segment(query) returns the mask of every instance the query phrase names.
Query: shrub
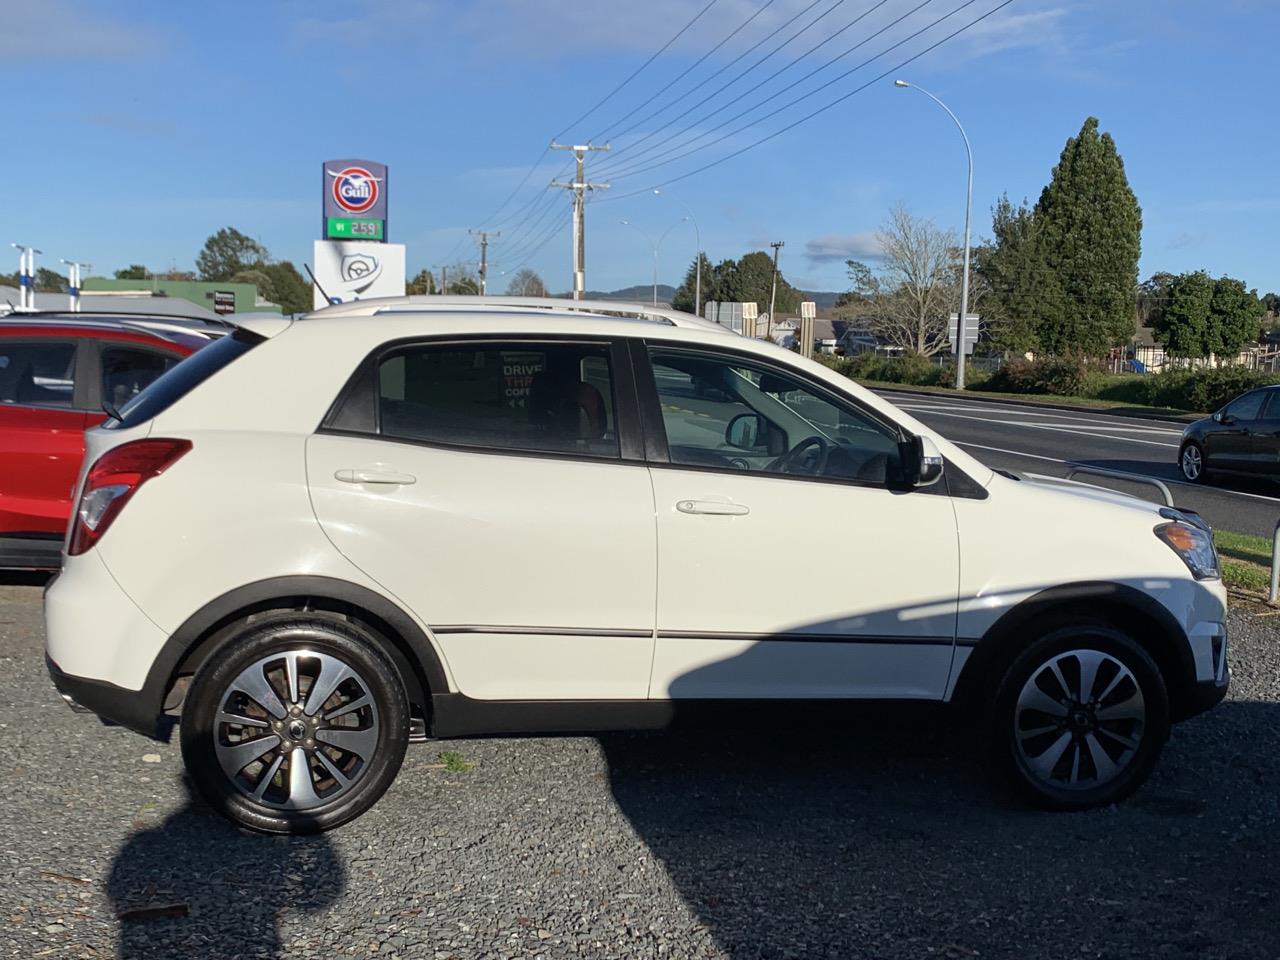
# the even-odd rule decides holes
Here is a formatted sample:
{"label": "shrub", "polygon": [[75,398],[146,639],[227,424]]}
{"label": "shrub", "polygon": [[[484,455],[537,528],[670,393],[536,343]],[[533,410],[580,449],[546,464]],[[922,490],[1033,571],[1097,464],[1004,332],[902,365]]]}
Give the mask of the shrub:
{"label": "shrub", "polygon": [[1084,362],[1076,358],[1060,357],[1046,357],[1030,361],[1023,359],[1011,361],[1003,366],[986,381],[985,388],[993,391],[1029,394],[1053,394],[1063,396],[1080,396],[1084,388],[1087,374]]}

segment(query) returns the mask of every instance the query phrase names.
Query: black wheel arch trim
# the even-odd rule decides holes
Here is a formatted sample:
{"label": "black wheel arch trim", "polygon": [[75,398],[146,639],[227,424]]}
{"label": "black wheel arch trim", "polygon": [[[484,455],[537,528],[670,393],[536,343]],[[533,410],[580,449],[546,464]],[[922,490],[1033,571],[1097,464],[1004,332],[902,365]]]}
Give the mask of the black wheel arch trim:
{"label": "black wheel arch trim", "polygon": [[1175,616],[1155,598],[1129,585],[1106,581],[1086,581],[1059,585],[1042,590],[1008,610],[976,641],[967,641],[975,647],[964,664],[953,691],[952,702],[964,705],[977,705],[983,703],[983,694],[994,680],[992,668],[1001,664],[1003,656],[1020,648],[1010,642],[1018,628],[1039,618],[1087,604],[1093,616],[1121,613],[1157,627],[1159,636],[1154,638],[1146,633],[1134,637],[1155,659],[1167,684],[1173,720],[1181,720],[1195,713],[1194,696],[1197,686],[1194,657],[1186,632]]}
{"label": "black wheel arch trim", "polygon": [[[221,595],[190,616],[167,640],[152,663],[142,690],[132,694],[159,724],[166,696],[179,674],[194,670],[208,653],[208,644],[221,627],[248,613],[267,610],[284,601],[316,601],[339,604],[360,611],[378,620],[391,632],[389,653],[406,681],[410,702],[427,708],[432,692],[444,693],[449,689],[443,665],[426,633],[398,604],[365,587],[335,578],[302,575],[272,578],[241,586]],[[366,625],[380,631],[379,622]],[[135,723],[120,721],[137,730]]]}

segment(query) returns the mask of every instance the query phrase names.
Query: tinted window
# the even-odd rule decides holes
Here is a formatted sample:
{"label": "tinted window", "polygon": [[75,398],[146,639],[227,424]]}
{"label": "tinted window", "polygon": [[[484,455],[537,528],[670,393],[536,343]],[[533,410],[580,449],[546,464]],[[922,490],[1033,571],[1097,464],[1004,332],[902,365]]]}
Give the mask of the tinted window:
{"label": "tinted window", "polygon": [[0,402],[9,404],[72,407],[74,399],[75,344],[69,342],[47,341],[16,341],[0,340]]}
{"label": "tinted window", "polygon": [[405,349],[381,361],[378,380],[380,430],[386,436],[461,445],[619,457],[608,347],[597,345],[563,344],[482,344],[468,347],[453,345],[424,346]]}
{"label": "tinted window", "polygon": [[221,338],[170,369],[135,396],[120,410],[122,421],[107,421],[107,428],[133,426],[155,417],[197,386],[241,356],[265,338],[240,328],[234,334]]}
{"label": "tinted window", "polygon": [[1258,418],[1262,403],[1266,395],[1265,391],[1256,391],[1245,395],[1232,402],[1226,409],[1226,413],[1238,420],[1252,420]]}
{"label": "tinted window", "polygon": [[1265,390],[1266,402],[1260,418],[1273,423],[1280,421],[1280,390]]}
{"label": "tinted window", "polygon": [[816,476],[880,483],[899,478],[901,471],[897,433],[851,404],[843,403],[781,370],[732,359],[657,350],[650,353],[672,463],[756,472]]}
{"label": "tinted window", "polygon": [[100,353],[100,360],[102,376],[101,395],[103,399],[120,408],[179,362],[179,358],[173,355],[129,347],[104,345]]}

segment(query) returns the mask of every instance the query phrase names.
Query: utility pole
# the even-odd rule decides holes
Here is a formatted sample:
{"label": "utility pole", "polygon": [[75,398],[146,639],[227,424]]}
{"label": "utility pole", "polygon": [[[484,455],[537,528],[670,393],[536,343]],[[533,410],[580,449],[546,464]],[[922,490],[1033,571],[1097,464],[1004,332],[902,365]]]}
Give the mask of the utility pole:
{"label": "utility pole", "polygon": [[440,289],[441,295],[447,295],[448,290],[447,287],[447,266],[441,266],[441,287]]}
{"label": "utility pole", "polygon": [[490,237],[500,237],[502,233],[470,229],[470,234],[479,236],[481,253],[479,267],[479,289],[480,295],[486,295],[487,259],[487,248]]}
{"label": "utility pole", "polygon": [[765,332],[766,339],[771,339],[771,334],[774,323],[774,313],[776,302],[776,294],[779,252],[785,244],[784,240],[769,243],[773,250],[773,272],[769,314]]}
{"label": "utility pole", "polygon": [[550,186],[573,190],[573,212],[574,222],[573,239],[574,259],[573,300],[584,300],[585,288],[585,192],[589,190],[609,188],[609,183],[592,183],[585,180],[584,160],[588,152],[610,150],[609,144],[598,146],[589,143],[584,145],[564,145],[552,142],[550,148],[556,150],[573,150],[576,160],[576,174],[573,183],[553,181]]}

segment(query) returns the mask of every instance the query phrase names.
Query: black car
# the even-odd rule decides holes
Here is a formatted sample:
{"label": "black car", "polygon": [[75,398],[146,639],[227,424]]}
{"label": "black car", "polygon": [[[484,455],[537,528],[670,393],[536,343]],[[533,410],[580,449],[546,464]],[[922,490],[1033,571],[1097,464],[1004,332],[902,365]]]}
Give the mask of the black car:
{"label": "black car", "polygon": [[1178,463],[1184,477],[1190,481],[1202,481],[1209,472],[1244,474],[1280,478],[1280,386],[1255,389],[1236,398],[1210,417],[1193,422],[1184,431],[1178,455]]}

